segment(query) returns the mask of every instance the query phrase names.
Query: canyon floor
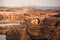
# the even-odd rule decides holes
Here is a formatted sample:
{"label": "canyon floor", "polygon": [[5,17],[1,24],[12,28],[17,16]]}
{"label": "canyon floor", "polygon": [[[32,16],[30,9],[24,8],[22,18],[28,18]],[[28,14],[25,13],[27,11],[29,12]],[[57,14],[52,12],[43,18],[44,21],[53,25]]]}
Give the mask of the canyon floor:
{"label": "canyon floor", "polygon": [[[6,38],[5,40],[60,40],[60,10],[42,10],[42,9],[37,9],[37,8],[21,7],[21,8],[0,8],[0,35],[5,35],[6,37],[5,38]],[[2,39],[0,38],[1,40],[4,40],[4,39]],[[2,37],[0,36],[0,37]]]}

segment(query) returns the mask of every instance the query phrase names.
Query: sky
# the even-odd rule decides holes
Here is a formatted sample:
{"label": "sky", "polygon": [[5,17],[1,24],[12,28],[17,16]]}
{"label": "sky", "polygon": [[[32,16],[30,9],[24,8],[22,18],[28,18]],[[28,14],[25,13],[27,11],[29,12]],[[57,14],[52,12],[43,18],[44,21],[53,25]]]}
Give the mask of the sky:
{"label": "sky", "polygon": [[0,0],[0,6],[4,6],[11,7],[15,7],[28,6],[34,6],[32,5],[41,6],[60,6],[60,0]]}

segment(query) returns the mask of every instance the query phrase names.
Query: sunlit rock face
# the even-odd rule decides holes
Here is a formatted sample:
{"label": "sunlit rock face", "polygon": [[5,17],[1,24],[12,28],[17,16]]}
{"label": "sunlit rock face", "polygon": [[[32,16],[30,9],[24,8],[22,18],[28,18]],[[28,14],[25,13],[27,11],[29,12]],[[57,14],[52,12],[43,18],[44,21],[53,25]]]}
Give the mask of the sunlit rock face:
{"label": "sunlit rock face", "polygon": [[[53,11],[49,10],[45,10],[32,8],[30,7],[31,8],[27,7],[22,7],[20,8],[4,8],[0,9],[0,15],[4,16],[3,17],[3,19],[0,20],[0,30],[0,34],[6,35],[6,40],[54,40],[59,39],[59,37],[60,33],[59,35],[60,31],[59,33],[60,25],[59,27],[60,21],[60,17],[57,15],[60,15],[59,12],[60,14],[60,12]],[[2,24],[6,25],[3,27],[1,25]],[[56,17],[57,16],[59,17]],[[56,21],[56,19],[57,19],[57,20]],[[15,24],[16,24],[16,25],[15,26]],[[55,35],[56,35],[56,36],[55,37]],[[58,38],[57,39],[57,37],[58,37]],[[1,18],[2,18],[2,17],[1,17]]]}
{"label": "sunlit rock face", "polygon": [[4,35],[0,35],[0,39],[2,40],[6,40],[6,36]]}

